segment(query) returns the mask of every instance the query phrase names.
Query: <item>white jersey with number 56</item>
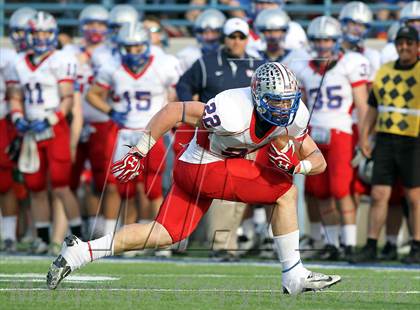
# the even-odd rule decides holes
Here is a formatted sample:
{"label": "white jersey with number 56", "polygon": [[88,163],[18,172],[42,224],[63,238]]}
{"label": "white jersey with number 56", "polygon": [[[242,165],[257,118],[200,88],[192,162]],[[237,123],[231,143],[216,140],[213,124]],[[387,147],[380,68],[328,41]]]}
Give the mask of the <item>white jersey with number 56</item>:
{"label": "white jersey with number 56", "polygon": [[177,83],[179,76],[179,71],[172,59],[163,55],[156,55],[150,57],[149,61],[139,73],[134,73],[122,63],[115,66],[102,66],[96,78],[97,85],[109,90],[112,97],[110,103],[115,110],[119,112],[127,112],[127,118],[124,127],[132,129],[136,129],[145,128],[150,119],[167,103],[167,93],[169,88]]}
{"label": "white jersey with number 56", "polygon": [[[323,81],[322,78],[323,74],[315,65],[313,61],[308,61],[303,68],[297,68],[294,70],[303,88],[305,89],[308,105],[313,111],[310,125],[323,128],[332,129],[336,129],[351,134],[352,132],[352,118],[351,114],[353,106],[353,88],[368,82],[369,78],[370,65],[367,59],[359,53],[352,52],[348,52],[342,55],[334,66],[326,72]],[[314,101],[317,97],[317,102]]]}
{"label": "white jersey with number 56", "polygon": [[65,82],[74,82],[76,77],[77,67],[77,61],[72,53],[60,51],[53,51],[36,66],[31,61],[28,54],[20,55],[15,67],[15,73],[18,81],[24,93],[24,99],[25,115],[29,120],[44,119],[51,111],[55,111],[61,101],[59,90],[59,84]]}
{"label": "white jersey with number 56", "polygon": [[231,157],[242,157],[260,148],[268,143],[276,137],[282,135],[288,135],[298,139],[305,137],[309,116],[308,110],[303,102],[300,103],[296,116],[292,124],[287,127],[272,126],[264,136],[258,137],[255,131],[257,117],[252,99],[250,87],[242,88],[232,89],[221,92],[208,102],[205,107],[205,113],[202,119],[202,124],[205,130],[199,129],[187,149],[182,155],[180,160],[191,163],[202,164],[219,161]]}

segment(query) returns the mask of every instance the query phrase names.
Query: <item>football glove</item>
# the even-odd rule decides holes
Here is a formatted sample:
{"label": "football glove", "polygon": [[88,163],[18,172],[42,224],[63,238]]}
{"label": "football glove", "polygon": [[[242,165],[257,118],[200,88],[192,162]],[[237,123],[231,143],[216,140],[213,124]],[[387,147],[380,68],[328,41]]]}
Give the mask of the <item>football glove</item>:
{"label": "football glove", "polygon": [[111,171],[118,181],[122,183],[125,183],[136,178],[141,172],[144,166],[142,164],[142,159],[144,158],[140,152],[137,148],[138,147],[126,145],[128,147],[130,147],[130,151],[120,160],[113,163],[111,167]]}
{"label": "football glove", "polygon": [[365,157],[362,152],[361,148],[357,147],[356,147],[354,151],[353,157],[351,163],[351,164],[353,168],[358,167],[362,160],[366,158]]}
{"label": "football glove", "polygon": [[113,109],[111,109],[108,114],[111,119],[120,127],[124,127],[125,122],[127,117],[127,112],[119,112]]}
{"label": "football glove", "polygon": [[27,132],[30,128],[29,122],[24,118],[22,117],[20,117],[16,119],[14,123],[15,127],[19,133],[23,134]]}
{"label": "football glove", "polygon": [[61,111],[57,111],[59,112],[52,113],[48,115],[47,116],[44,120],[35,120],[30,123],[30,130],[35,133],[40,133],[51,127],[55,125],[59,122],[64,119],[64,115]]}
{"label": "football glove", "polygon": [[44,131],[50,127],[50,125],[46,119],[42,120],[35,120],[30,123],[30,130],[35,133],[39,133]]}
{"label": "football glove", "polygon": [[287,144],[280,151],[272,142],[269,151],[269,160],[278,168],[282,171],[292,175],[300,172],[296,168],[300,166],[300,161],[298,157],[297,153],[295,149],[295,145],[293,141],[289,140]]}

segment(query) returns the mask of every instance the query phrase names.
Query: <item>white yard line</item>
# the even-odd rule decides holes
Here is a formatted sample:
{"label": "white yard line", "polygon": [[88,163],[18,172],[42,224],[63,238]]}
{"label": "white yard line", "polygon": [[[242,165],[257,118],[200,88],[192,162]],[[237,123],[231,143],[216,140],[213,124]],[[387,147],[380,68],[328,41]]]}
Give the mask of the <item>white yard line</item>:
{"label": "white yard line", "polygon": [[[159,264],[178,265],[209,266],[227,266],[231,267],[240,266],[248,266],[265,267],[280,268],[280,264],[275,261],[244,261],[233,263],[226,263],[214,262],[208,259],[202,258],[167,259],[166,260],[151,258],[132,258],[128,259],[114,258],[107,258],[94,263],[129,264]],[[391,272],[395,271],[410,272],[420,272],[420,266],[418,265],[411,266],[397,265],[385,266],[387,265],[376,264],[352,265],[344,263],[330,263],[326,264],[320,263],[304,263],[307,268],[328,269],[361,270],[373,270],[379,272]],[[54,259],[53,257],[37,256],[0,256],[0,264],[18,264],[26,262],[41,261],[46,261],[50,262]]]}
{"label": "white yard line", "polygon": [[[282,293],[282,290],[268,289],[197,289],[176,289],[154,288],[60,288],[56,291],[94,291],[98,292],[103,291],[111,291],[134,292],[140,292],[183,293],[215,293],[213,292],[221,293],[225,292],[230,293]],[[316,293],[339,294],[347,293],[352,294],[420,294],[420,291],[393,291],[377,290],[373,291],[361,290],[325,290]],[[0,292],[5,291],[5,292],[12,291],[51,291],[46,288],[0,288]]]}

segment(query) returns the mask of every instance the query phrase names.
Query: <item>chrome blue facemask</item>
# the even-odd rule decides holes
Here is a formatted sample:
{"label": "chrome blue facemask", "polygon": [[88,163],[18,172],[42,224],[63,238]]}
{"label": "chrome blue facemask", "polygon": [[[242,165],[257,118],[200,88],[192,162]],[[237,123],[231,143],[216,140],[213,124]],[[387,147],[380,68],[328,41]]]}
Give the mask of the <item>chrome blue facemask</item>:
{"label": "chrome blue facemask", "polygon": [[[276,126],[286,127],[292,124],[296,116],[297,111],[299,107],[301,97],[301,93],[299,90],[298,92],[288,95],[279,96],[275,95],[269,95],[267,94],[256,103],[256,109],[258,114],[266,121]],[[290,108],[283,108],[271,106],[269,103],[270,100],[280,101],[285,100],[293,100],[292,104]]]}

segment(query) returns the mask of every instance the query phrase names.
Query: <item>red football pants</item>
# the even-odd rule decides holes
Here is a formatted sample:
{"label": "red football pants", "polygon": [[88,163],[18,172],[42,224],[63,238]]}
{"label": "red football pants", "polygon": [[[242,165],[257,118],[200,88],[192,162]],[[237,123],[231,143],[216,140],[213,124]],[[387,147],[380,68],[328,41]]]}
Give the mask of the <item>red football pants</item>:
{"label": "red football pants", "polygon": [[289,190],[292,185],[292,178],[274,167],[268,160],[268,156],[259,156],[257,161],[242,159],[229,159],[207,164],[195,164],[184,162],[178,159],[175,163],[174,172],[174,184],[165,199],[155,220],[165,227],[174,242],[182,240],[189,236],[195,229],[201,219],[207,211],[213,199],[222,199],[230,201],[235,201],[253,204],[273,204],[280,197]]}

